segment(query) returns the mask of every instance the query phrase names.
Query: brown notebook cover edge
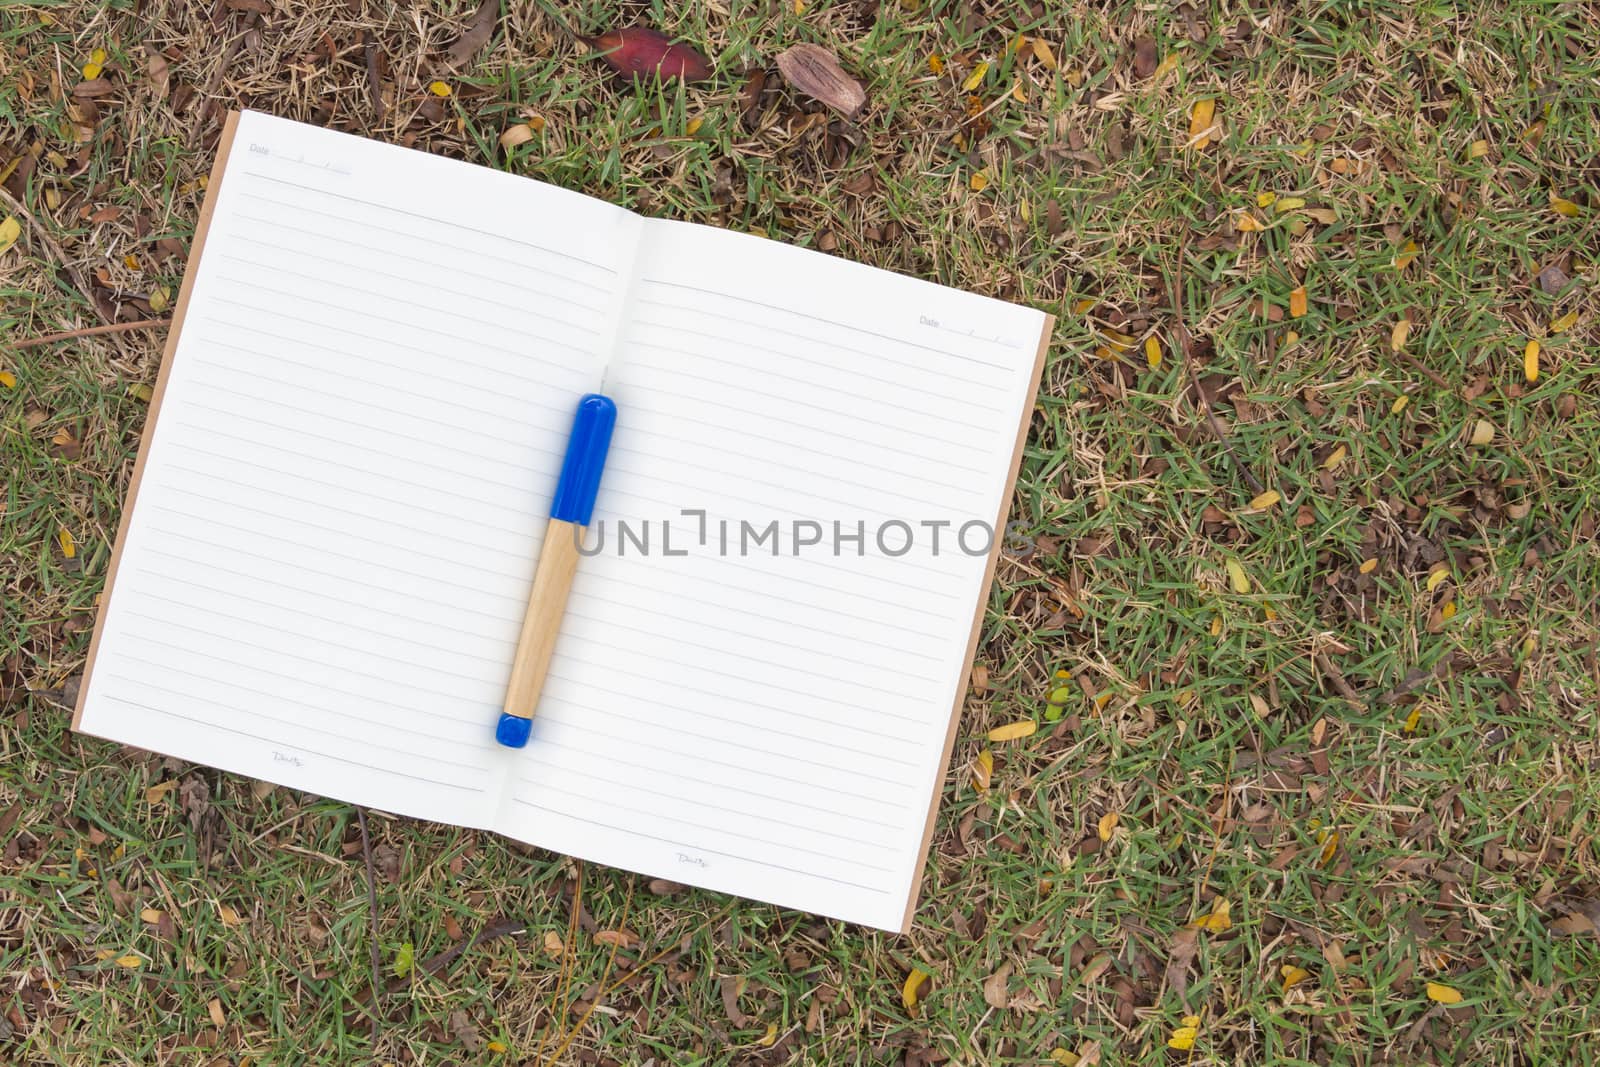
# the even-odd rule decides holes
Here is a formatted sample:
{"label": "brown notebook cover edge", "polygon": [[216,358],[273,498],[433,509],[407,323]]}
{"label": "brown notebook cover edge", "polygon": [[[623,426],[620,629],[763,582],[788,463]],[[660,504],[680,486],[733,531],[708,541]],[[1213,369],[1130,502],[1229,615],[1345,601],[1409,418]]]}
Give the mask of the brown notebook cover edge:
{"label": "brown notebook cover edge", "polygon": [[[963,663],[970,669],[975,656],[1004,538],[1005,523],[1014,499],[1016,483],[1029,431],[1056,318],[1047,313],[1042,328],[1030,381],[1029,402],[1020,420],[1007,482],[993,529],[995,533]],[[958,687],[947,730],[940,766],[941,772],[934,788],[918,854],[915,879],[908,899],[901,930],[902,934],[910,934],[916,908],[920,898],[931,841],[964,705],[968,686],[963,682]]]}
{"label": "brown notebook cover edge", "polygon": [[90,686],[90,682],[115,586],[119,564],[127,539],[142,477],[158,421],[162,402],[204,247],[240,116],[240,111],[230,110],[217,148],[179,293],[171,320],[134,467],[123,502],[116,540],[108,563],[94,629],[82,674],[78,699],[71,724],[72,730],[79,730]]}

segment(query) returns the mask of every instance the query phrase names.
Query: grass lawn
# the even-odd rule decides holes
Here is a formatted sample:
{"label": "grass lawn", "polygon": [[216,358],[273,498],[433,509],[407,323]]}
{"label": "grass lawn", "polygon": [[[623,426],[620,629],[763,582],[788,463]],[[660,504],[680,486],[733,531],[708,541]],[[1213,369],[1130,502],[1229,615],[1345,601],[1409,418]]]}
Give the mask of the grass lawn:
{"label": "grass lawn", "polygon": [[[0,214],[21,224],[0,280],[0,1061],[20,1063],[1125,1064],[1579,1062],[1600,1039],[1600,851],[1596,848],[1600,456],[1600,13],[1579,2],[1090,4],[837,0],[750,4],[508,3],[492,41],[459,65],[444,58],[477,4],[106,3],[46,0],[0,7]],[[895,937],[586,866],[478,833],[369,814],[376,912],[371,923],[359,814],[351,807],[72,735],[68,719],[164,333],[156,328],[11,350],[24,337],[169,314],[225,110],[251,106],[528,175],[659,215],[735,228],[1048,309],[1060,315],[1013,509],[1034,547],[1001,559],[913,934]],[[709,83],[638,87],[611,77],[560,21],[586,34],[643,20],[696,43],[715,62]],[[827,45],[868,89],[868,109],[848,124],[783,85],[771,57],[797,40]],[[1042,728],[1022,741],[989,742],[989,728],[1028,717]]]}

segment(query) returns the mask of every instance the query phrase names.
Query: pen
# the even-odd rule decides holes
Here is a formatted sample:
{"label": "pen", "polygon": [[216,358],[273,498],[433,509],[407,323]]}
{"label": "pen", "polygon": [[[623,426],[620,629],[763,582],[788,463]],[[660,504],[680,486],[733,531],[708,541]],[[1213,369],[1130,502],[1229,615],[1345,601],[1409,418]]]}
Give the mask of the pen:
{"label": "pen", "polygon": [[618,411],[613,401],[605,395],[590,393],[579,401],[535,572],[528,606],[518,640],[501,716],[496,729],[496,739],[506,747],[522,748],[527,742],[579,558],[579,547],[593,513],[597,491]]}

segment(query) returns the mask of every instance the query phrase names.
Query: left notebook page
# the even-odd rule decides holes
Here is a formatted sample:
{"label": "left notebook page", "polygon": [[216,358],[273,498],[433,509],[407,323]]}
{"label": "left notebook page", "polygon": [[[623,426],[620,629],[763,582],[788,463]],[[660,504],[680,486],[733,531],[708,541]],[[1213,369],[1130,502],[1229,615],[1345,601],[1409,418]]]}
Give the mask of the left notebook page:
{"label": "left notebook page", "polygon": [[498,809],[507,761],[492,735],[576,399],[600,384],[640,223],[623,209],[514,176],[247,111],[231,119],[219,151],[110,568],[75,725],[85,732],[328,796],[434,820],[486,827]]}

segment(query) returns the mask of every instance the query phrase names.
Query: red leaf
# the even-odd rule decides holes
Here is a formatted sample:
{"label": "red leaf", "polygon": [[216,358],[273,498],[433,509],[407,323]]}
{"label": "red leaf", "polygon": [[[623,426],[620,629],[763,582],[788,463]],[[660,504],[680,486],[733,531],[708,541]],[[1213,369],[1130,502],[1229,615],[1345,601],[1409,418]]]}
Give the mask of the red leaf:
{"label": "red leaf", "polygon": [[652,76],[662,80],[680,78],[688,82],[708,79],[712,72],[708,60],[687,44],[676,43],[657,30],[640,25],[606,32],[595,37],[581,39],[602,53],[601,57],[612,69],[637,81]]}

